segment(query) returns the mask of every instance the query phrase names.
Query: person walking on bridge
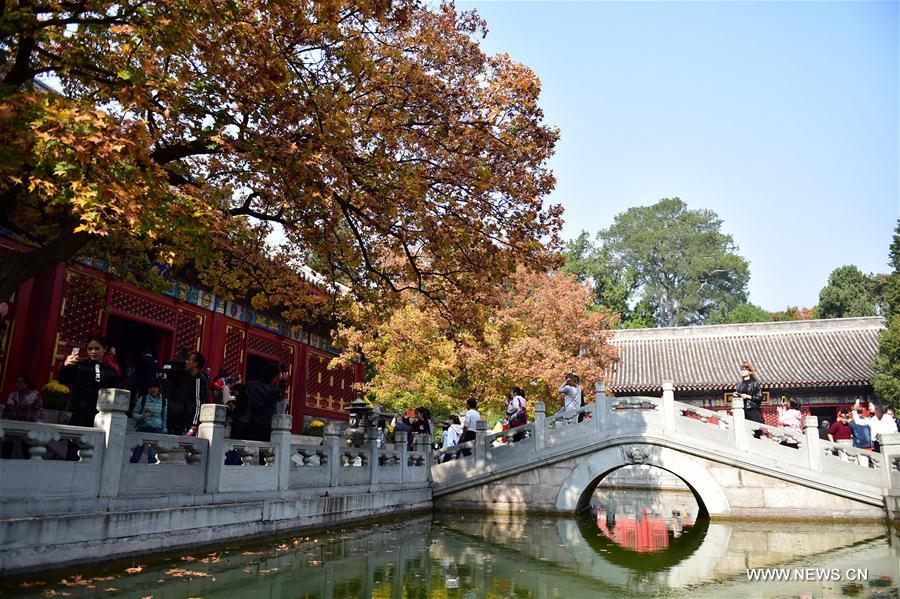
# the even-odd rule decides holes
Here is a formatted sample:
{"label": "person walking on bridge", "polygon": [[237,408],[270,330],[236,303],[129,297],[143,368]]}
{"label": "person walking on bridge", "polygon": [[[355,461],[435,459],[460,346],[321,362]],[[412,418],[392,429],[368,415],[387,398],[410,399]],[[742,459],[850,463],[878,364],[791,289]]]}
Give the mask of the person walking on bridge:
{"label": "person walking on bridge", "polygon": [[577,413],[581,406],[582,394],[579,384],[579,377],[575,374],[570,372],[566,376],[564,383],[558,388],[558,392],[562,397],[563,405],[560,411],[558,412],[561,416],[558,422],[565,426],[569,426],[575,424]]}
{"label": "person walking on bridge", "polygon": [[[519,387],[513,387],[510,392],[506,411],[509,428],[515,428],[527,424],[528,420],[526,410],[526,405],[525,392]],[[519,431],[513,435],[513,442],[517,442],[524,437],[524,432]]]}

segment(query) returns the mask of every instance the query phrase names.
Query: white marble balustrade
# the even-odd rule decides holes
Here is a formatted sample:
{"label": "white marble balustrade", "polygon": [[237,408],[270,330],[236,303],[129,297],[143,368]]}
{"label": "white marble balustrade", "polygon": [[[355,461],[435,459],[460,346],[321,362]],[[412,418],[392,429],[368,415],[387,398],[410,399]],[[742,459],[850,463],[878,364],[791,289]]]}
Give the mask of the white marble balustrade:
{"label": "white marble balustrade", "polygon": [[[270,442],[224,439],[225,406],[210,404],[202,406],[198,435],[193,437],[127,431],[128,390],[104,389],[100,394],[95,426],[91,428],[0,420],[0,438],[5,442],[23,442],[27,459],[0,459],[0,505],[4,500],[121,497],[274,491],[308,488],[428,482],[430,476],[431,450],[429,436],[418,436],[413,451],[407,451],[405,440],[379,450],[372,429],[362,447],[348,447],[341,436],[338,422],[328,424],[323,445],[315,446],[291,443],[291,416],[274,415]],[[77,451],[76,460],[68,462],[65,458],[70,443]],[[140,459],[135,463],[136,448],[140,448]]]}
{"label": "white marble balustrade", "polygon": [[[800,480],[816,484],[837,485],[836,479],[884,489],[886,495],[900,493],[900,435],[889,435],[882,439],[882,454],[819,440],[816,417],[807,417],[802,431],[770,426],[745,420],[743,399],[733,399],[731,414],[674,401],[674,383],[665,381],[662,397],[637,397],[611,398],[606,395],[602,384],[598,384],[593,403],[582,407],[578,412],[590,416],[581,422],[558,413],[547,418],[542,402],[535,405],[535,420],[525,427],[488,435],[481,427],[476,431],[476,440],[434,453],[433,471],[436,490],[474,484],[480,476],[495,478],[505,471],[521,471],[561,455],[571,455],[590,447],[600,448],[626,439],[630,442],[646,441],[660,445],[691,449],[702,446],[702,455],[727,456],[729,460],[769,468],[780,473],[790,471]],[[517,430],[527,431],[527,437],[516,443],[493,448],[495,439],[509,436]],[[470,448],[471,454],[443,463],[443,455],[457,456],[462,448]]]}

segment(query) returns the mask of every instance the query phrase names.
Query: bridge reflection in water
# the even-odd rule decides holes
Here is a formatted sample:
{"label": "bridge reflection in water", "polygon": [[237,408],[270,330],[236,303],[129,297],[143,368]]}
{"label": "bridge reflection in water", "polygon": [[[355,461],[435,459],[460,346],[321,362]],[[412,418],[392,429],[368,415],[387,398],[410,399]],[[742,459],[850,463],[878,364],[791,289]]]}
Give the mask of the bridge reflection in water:
{"label": "bridge reflection in water", "polygon": [[[666,527],[667,547],[661,539],[656,545],[617,541],[608,524],[609,508],[604,507],[599,525],[596,514],[586,513],[574,518],[507,516],[444,513],[274,541],[195,552],[155,562],[140,560],[98,570],[58,573],[40,580],[17,579],[0,582],[0,595],[34,597],[65,593],[72,597],[98,596],[217,597],[480,597],[484,596],[561,597],[613,597],[672,596],[695,597],[793,596],[836,597],[856,592],[859,597],[888,596],[875,594],[897,585],[899,539],[896,532],[879,525],[796,524],[751,522],[710,522],[685,509],[684,515],[663,517],[663,496],[648,500],[620,493],[615,498],[615,530],[629,522],[660,520]],[[868,568],[869,578],[860,589],[846,586],[847,582],[748,583],[746,568]],[[684,497],[676,497],[675,511],[683,510]]]}
{"label": "bridge reflection in water", "polygon": [[674,545],[687,545],[692,538],[703,535],[698,531],[692,532],[699,516],[702,520],[701,526],[704,530],[709,518],[701,514],[701,509],[690,490],[617,489],[600,487],[596,490],[592,498],[590,513],[595,516],[596,526],[603,535],[621,548],[640,553],[656,553],[674,549]]}

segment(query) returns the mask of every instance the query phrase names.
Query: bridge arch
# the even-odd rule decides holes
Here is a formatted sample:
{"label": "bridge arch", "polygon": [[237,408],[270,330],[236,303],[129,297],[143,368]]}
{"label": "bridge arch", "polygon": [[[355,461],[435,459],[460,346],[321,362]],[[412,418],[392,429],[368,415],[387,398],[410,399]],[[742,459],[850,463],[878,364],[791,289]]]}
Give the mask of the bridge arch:
{"label": "bridge arch", "polygon": [[724,515],[731,513],[731,506],[723,489],[709,472],[705,460],[659,445],[647,443],[633,443],[606,447],[583,458],[562,483],[556,501],[556,508],[561,511],[576,513],[588,508],[591,495],[598,484],[607,474],[622,467],[632,465],[649,465],[668,471],[686,483],[696,497],[701,507],[709,516]]}

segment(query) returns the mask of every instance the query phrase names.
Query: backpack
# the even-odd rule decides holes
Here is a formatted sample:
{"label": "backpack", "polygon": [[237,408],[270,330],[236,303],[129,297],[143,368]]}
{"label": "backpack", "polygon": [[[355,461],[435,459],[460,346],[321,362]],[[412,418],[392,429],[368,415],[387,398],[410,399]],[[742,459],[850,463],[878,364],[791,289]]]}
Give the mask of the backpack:
{"label": "backpack", "polygon": [[508,418],[509,427],[513,428],[527,424],[528,421],[526,409],[526,397],[518,396],[521,401],[520,409],[513,415]]}
{"label": "backpack", "polygon": [[[140,412],[142,415],[146,405],[146,400],[147,394],[145,394],[141,397],[140,404]],[[160,393],[160,397],[162,405],[162,411],[165,412],[167,411],[167,402],[164,394]],[[147,425],[144,423],[136,422],[135,430],[139,431],[148,432],[144,427]],[[166,433],[167,423],[164,419],[162,422],[162,432]]]}
{"label": "backpack", "polygon": [[[140,406],[140,411],[142,414],[145,407],[147,394],[145,394],[141,397]],[[160,397],[162,401],[162,410],[166,412],[167,406],[166,398],[164,394],[160,393]]]}

